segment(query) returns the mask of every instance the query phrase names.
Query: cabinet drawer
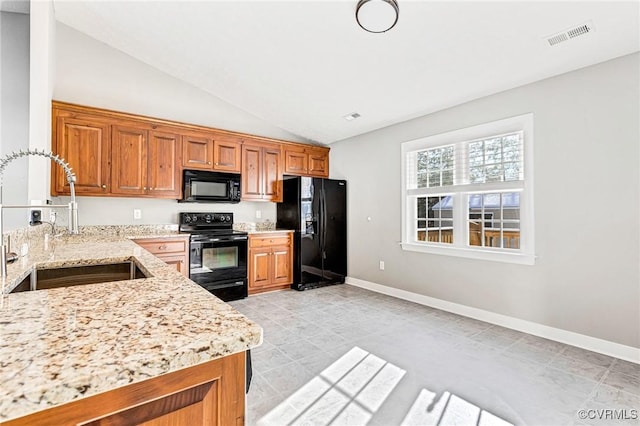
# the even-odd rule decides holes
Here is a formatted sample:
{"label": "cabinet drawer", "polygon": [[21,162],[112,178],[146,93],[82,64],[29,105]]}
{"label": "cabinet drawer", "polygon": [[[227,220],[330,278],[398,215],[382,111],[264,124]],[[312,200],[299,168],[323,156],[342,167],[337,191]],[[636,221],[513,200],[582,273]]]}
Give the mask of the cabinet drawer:
{"label": "cabinet drawer", "polygon": [[250,238],[250,248],[268,247],[284,245],[287,246],[290,244],[291,239],[291,235],[276,234],[278,235],[268,235],[270,236],[262,235],[258,236],[260,237],[252,236]]}
{"label": "cabinet drawer", "polygon": [[165,240],[136,240],[136,243],[153,254],[174,253],[183,253],[187,251],[187,240],[181,240],[167,239]]}

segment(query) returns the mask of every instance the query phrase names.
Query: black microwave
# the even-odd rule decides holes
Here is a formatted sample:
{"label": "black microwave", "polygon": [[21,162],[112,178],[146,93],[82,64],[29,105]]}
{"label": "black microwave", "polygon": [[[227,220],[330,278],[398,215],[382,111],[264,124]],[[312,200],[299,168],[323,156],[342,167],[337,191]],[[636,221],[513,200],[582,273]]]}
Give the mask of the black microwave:
{"label": "black microwave", "polygon": [[226,203],[236,203],[240,202],[241,193],[240,190],[240,174],[189,170],[183,170],[183,197],[180,202]]}

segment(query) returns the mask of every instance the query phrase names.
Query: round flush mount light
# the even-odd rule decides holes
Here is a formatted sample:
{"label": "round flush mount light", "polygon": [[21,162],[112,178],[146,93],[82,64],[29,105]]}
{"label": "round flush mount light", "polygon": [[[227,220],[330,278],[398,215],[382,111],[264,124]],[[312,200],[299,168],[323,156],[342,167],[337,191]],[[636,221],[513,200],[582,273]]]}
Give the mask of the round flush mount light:
{"label": "round flush mount light", "polygon": [[359,25],[366,31],[374,33],[380,33],[385,32],[394,27],[398,19],[399,11],[398,5],[396,0],[359,0],[356,10],[356,19]]}

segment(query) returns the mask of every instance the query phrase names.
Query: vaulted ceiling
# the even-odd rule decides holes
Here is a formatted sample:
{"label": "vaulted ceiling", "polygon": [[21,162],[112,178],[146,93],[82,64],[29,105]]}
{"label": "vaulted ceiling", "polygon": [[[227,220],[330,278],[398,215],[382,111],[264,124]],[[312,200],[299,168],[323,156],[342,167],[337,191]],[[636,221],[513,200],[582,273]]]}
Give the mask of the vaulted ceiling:
{"label": "vaulted ceiling", "polygon": [[[639,2],[585,1],[419,1],[399,0],[400,14],[397,25],[385,34],[367,33],[358,26],[354,17],[357,0],[314,1],[76,1],[54,0],[56,19],[173,76],[183,80],[281,128],[314,142],[329,143],[390,125],[488,95],[640,50]],[[592,27],[590,33],[550,46],[546,37],[586,23]],[[347,122],[343,116],[356,111],[362,117]]]}

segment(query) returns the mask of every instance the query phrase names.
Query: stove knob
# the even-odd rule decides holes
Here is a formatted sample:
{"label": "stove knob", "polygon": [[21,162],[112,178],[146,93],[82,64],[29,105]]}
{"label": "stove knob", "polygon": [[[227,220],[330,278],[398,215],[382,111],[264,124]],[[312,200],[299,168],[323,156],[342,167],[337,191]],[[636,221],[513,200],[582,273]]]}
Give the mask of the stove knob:
{"label": "stove knob", "polygon": [[212,218],[211,215],[207,214],[204,218],[206,223],[210,223]]}
{"label": "stove knob", "polygon": [[192,222],[197,222],[198,218],[197,215],[193,215],[191,218]]}
{"label": "stove knob", "polygon": [[220,215],[218,218],[218,219],[220,222],[224,222],[225,220],[225,219],[224,215]]}
{"label": "stove knob", "polygon": [[225,219],[226,219],[227,222],[231,222],[232,220],[230,216],[228,214]]}
{"label": "stove knob", "polygon": [[189,215],[185,215],[184,217],[183,215],[183,220],[186,224],[187,223],[191,222],[191,217]]}

